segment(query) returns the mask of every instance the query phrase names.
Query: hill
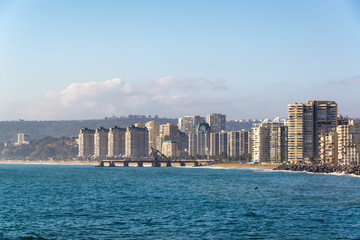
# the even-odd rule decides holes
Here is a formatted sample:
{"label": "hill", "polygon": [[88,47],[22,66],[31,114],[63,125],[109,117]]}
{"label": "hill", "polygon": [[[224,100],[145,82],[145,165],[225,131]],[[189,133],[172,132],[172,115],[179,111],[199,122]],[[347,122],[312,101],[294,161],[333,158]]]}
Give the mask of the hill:
{"label": "hill", "polygon": [[130,115],[129,117],[124,117],[116,118],[118,117],[100,119],[94,120],[79,120],[57,121],[22,121],[24,120],[16,121],[0,121],[0,129],[2,129],[0,136],[0,142],[4,143],[7,142],[17,142],[17,133],[25,133],[29,135],[31,139],[44,139],[47,135],[55,138],[64,137],[77,137],[81,128],[88,127],[86,128],[95,129],[101,126],[107,128],[114,126],[125,127],[131,126],[132,124],[139,123],[144,124],[150,120],[154,120],[162,124],[169,123],[173,124],[177,124],[177,119],[167,118],[150,118],[143,116],[134,116]]}
{"label": "hill", "polygon": [[60,138],[47,137],[41,140],[34,141],[27,145],[13,146],[15,145],[4,146],[0,148],[0,158],[5,159],[10,159],[19,160],[28,159],[45,160],[50,158],[55,159],[71,159],[78,154],[78,147],[74,138],[61,137]]}

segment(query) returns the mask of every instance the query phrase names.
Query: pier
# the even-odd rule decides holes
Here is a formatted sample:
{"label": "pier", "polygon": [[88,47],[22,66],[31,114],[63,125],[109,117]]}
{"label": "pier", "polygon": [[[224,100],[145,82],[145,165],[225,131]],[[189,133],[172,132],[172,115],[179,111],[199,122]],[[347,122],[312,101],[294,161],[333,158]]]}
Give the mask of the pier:
{"label": "pier", "polygon": [[162,161],[163,160],[157,161],[156,162],[154,158],[146,158],[148,159],[140,158],[125,158],[123,159],[108,159],[100,160],[98,163],[97,167],[106,167],[104,166],[114,167],[118,166],[127,167],[131,166],[144,167],[144,165],[149,165],[152,167],[171,167],[175,165],[175,164],[179,166],[185,167],[186,166],[202,166],[207,165],[215,160],[207,160],[206,159],[202,160],[203,159],[197,160],[189,160],[189,159]]}

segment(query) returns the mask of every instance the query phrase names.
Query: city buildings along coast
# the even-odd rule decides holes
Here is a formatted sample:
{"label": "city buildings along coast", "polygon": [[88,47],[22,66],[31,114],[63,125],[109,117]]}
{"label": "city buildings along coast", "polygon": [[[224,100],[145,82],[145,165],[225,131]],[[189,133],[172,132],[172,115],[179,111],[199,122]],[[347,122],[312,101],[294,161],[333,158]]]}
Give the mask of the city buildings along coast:
{"label": "city buildings along coast", "polygon": [[169,123],[163,125],[153,120],[144,124],[135,124],[126,128],[113,127],[109,129],[101,128],[94,130],[84,128],[80,130],[79,139],[79,158],[98,159],[128,157],[147,157],[151,155],[151,148],[156,149],[171,158],[190,158],[194,159],[205,158],[228,160],[250,161],[260,163],[293,163],[333,164],[350,165],[359,164],[360,144],[360,122],[349,119],[338,115],[338,104],[334,101],[309,101],[305,103],[294,103],[288,105],[288,119],[276,118],[272,120],[266,119],[259,123],[254,123],[250,131],[246,130],[234,131],[226,130],[226,115],[219,113],[209,114],[206,118],[199,116],[189,116],[179,117],[177,126]]}

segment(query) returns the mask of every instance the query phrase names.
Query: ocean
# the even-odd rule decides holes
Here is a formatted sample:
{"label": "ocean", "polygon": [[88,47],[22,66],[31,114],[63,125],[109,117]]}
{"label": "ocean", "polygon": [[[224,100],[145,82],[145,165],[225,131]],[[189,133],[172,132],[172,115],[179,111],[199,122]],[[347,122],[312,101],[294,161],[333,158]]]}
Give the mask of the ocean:
{"label": "ocean", "polygon": [[267,170],[188,168],[140,168],[134,167],[96,168],[91,166],[41,165],[13,165],[1,164],[0,169],[0,238],[7,239],[360,239],[360,177],[271,171]]}

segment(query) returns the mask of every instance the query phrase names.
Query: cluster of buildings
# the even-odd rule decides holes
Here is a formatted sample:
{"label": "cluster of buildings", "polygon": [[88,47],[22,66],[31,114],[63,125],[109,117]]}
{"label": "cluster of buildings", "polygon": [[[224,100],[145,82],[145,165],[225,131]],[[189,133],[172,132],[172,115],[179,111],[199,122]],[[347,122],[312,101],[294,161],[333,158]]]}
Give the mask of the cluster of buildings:
{"label": "cluster of buildings", "polygon": [[94,158],[98,159],[122,157],[145,157],[150,155],[153,147],[169,157],[187,157],[191,156],[196,157],[213,157],[221,155],[234,157],[249,153],[249,132],[244,130],[226,132],[226,116],[223,114],[215,113],[207,116],[207,119],[199,116],[187,116],[179,118],[177,126],[171,123],[161,124],[153,120],[148,122],[144,125],[138,124],[125,128],[120,128],[115,126],[108,129],[101,127],[94,130],[84,128],[80,130],[79,139],[79,152],[78,156],[84,158]]}
{"label": "cluster of buildings", "polygon": [[113,127],[109,129],[100,127],[95,130],[84,128],[80,130],[79,139],[79,157],[105,158],[110,157],[145,157],[150,155],[153,147],[169,157],[200,157],[240,159],[250,155],[253,162],[274,162],[278,163],[289,162],[294,163],[305,162],[335,164],[360,164],[360,123],[338,115],[338,107],[335,101],[310,101],[306,103],[296,103],[288,105],[288,119],[282,119],[278,117],[271,121],[266,119],[260,123],[254,123],[251,130],[231,131],[226,131],[226,115],[218,113],[208,115],[206,119],[200,116],[189,116],[179,117],[177,125],[169,124],[161,124],[155,121],[149,121],[144,125],[138,124],[125,128]]}
{"label": "cluster of buildings", "polygon": [[252,127],[252,160],[258,162],[283,162],[300,163],[309,162],[319,164],[340,164],[344,165],[359,164],[360,144],[360,123],[343,117],[338,115],[338,107],[336,102],[332,101],[309,101],[306,103],[296,103],[288,105],[288,120],[277,118],[272,121],[266,120],[257,126]]}

